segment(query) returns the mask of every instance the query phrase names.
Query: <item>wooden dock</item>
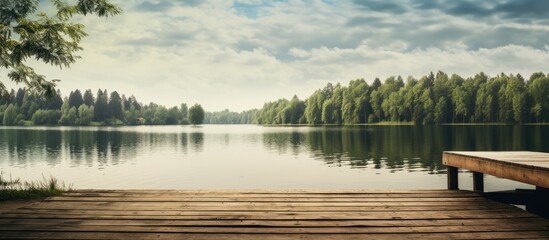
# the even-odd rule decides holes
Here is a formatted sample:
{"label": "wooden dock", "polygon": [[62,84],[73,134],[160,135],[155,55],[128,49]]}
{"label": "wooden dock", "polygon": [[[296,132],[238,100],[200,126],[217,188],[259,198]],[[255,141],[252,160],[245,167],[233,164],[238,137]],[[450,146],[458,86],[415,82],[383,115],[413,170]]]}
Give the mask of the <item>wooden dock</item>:
{"label": "wooden dock", "polygon": [[[459,189],[458,182],[458,169],[460,168],[472,171],[473,175],[473,191],[483,193],[485,197],[502,202],[519,205],[524,205],[528,211],[532,212],[544,217],[549,218],[549,153],[523,151],[481,152],[447,151],[443,153],[443,163],[448,167],[448,189],[453,190]],[[484,193],[484,173],[498,177],[526,183],[535,186],[536,190],[529,190],[521,189],[497,192]]]}
{"label": "wooden dock", "polygon": [[510,205],[489,200],[474,192],[455,190],[341,190],[335,191],[317,190],[267,191],[145,190],[83,190],[73,191],[5,213],[0,214],[0,239],[260,239],[264,240],[275,239],[549,239],[549,221]]}

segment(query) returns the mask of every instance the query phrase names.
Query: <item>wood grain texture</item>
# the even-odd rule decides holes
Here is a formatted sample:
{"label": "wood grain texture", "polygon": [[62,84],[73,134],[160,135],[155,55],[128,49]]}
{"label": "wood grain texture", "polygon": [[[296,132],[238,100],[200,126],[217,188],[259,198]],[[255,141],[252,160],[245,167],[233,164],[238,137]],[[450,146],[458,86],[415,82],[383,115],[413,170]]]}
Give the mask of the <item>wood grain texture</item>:
{"label": "wood grain texture", "polygon": [[443,163],[447,166],[465,169],[476,172],[492,175],[498,177],[517,181],[542,187],[549,188],[549,153],[520,151],[518,152],[467,152],[447,151],[443,153]]}
{"label": "wood grain texture", "polygon": [[273,191],[258,190],[244,191],[185,190],[181,191],[169,190],[81,190],[71,192],[4,213],[0,215],[0,239],[265,239],[484,239],[549,239],[549,221],[512,206],[484,199],[479,194],[466,191],[433,190],[373,191],[360,190],[326,191],[303,190]]}

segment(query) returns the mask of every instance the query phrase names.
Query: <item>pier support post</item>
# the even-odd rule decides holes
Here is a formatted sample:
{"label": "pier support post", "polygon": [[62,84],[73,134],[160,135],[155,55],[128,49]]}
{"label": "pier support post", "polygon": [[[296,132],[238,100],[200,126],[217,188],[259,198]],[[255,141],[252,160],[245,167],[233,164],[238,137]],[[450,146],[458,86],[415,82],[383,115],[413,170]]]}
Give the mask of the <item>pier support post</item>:
{"label": "pier support post", "polygon": [[451,190],[458,190],[458,168],[449,166],[447,168],[447,179],[448,189]]}
{"label": "pier support post", "polygon": [[546,218],[549,218],[549,205],[547,205],[547,202],[549,202],[549,189],[544,187],[536,186],[536,191],[535,189],[534,195],[528,202],[526,205],[526,210],[530,212],[534,213]]}
{"label": "pier support post", "polygon": [[484,188],[483,173],[473,171],[473,191],[478,192],[484,192]]}

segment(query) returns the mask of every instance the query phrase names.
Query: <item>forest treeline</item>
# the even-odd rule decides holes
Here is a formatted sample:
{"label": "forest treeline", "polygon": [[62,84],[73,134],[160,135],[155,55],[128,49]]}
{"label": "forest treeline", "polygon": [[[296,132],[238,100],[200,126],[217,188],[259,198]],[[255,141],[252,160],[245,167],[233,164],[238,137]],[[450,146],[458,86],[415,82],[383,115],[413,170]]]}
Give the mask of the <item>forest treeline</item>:
{"label": "forest treeline", "polygon": [[169,108],[154,103],[142,104],[133,96],[127,97],[117,93],[99,89],[95,96],[90,89],[83,93],[79,90],[72,91],[64,100],[60,91],[52,97],[46,97],[21,89],[0,97],[0,123],[7,125],[133,125],[141,124],[156,125],[189,124],[191,120],[200,122],[192,123],[219,124],[357,124],[387,122],[408,122],[418,124],[463,123],[536,123],[549,122],[549,77],[543,73],[533,73],[527,81],[519,74],[515,75],[502,73],[494,77],[490,77],[483,73],[479,73],[472,77],[464,78],[456,74],[450,75],[440,71],[435,74],[431,73],[418,79],[409,76],[405,81],[399,76],[388,77],[383,83],[377,77],[370,85],[363,79],[351,80],[347,86],[327,84],[324,88],[317,90],[304,101],[295,96],[291,99],[282,99],[264,104],[262,108],[245,111],[239,113],[227,110],[216,112],[205,112],[200,105],[196,104],[190,108],[185,103]]}
{"label": "forest treeline", "polygon": [[196,104],[189,108],[185,103],[169,108],[155,103],[141,104],[133,95],[128,98],[124,95],[120,96],[118,92],[114,91],[109,94],[107,90],[98,89],[96,96],[88,89],[83,93],[79,90],[72,91],[64,100],[59,90],[52,96],[46,97],[21,88],[16,91],[12,89],[10,93],[0,97],[0,123],[4,125],[120,125],[135,125],[139,124],[152,125],[195,124],[203,123],[205,113],[201,106]]}
{"label": "forest treeline", "polygon": [[207,124],[254,124],[253,118],[258,109],[249,110],[238,113],[239,112],[233,112],[227,109],[226,110],[215,112],[205,112],[205,118],[204,123]]}
{"label": "forest treeline", "polygon": [[291,99],[280,99],[276,101],[267,103],[253,115],[253,122],[257,124],[356,124],[386,122],[412,122],[416,124],[469,123],[536,123],[549,121],[549,77],[542,73],[533,73],[527,81],[520,74],[514,75],[507,75],[502,73],[494,77],[490,77],[483,73],[479,73],[472,77],[464,78],[456,74],[449,75],[440,71],[435,74],[431,73],[418,79],[409,76],[405,82],[400,76],[387,78],[383,83],[377,78],[370,85],[363,79],[351,80],[348,86],[327,84],[324,88],[316,91],[305,100],[299,100],[296,95]]}

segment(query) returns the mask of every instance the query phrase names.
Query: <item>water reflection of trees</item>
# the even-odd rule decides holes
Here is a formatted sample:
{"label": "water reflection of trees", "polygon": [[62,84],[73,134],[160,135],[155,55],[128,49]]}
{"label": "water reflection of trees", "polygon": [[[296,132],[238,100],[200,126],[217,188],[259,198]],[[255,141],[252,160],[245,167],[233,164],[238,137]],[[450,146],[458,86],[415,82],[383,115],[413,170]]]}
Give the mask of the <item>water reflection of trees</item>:
{"label": "water reflection of trees", "polygon": [[[549,126],[370,126],[366,127],[338,127],[312,128],[307,131],[295,132],[268,133],[264,134],[264,145],[270,149],[282,153],[298,153],[294,150],[304,145],[315,159],[319,159],[330,165],[339,166],[385,168],[400,170],[437,172],[445,169],[441,162],[442,152],[450,150],[473,151],[517,151],[521,150],[544,151],[549,151],[549,143],[543,141],[543,136],[549,134]],[[295,141],[296,134],[300,136],[301,141]]]}
{"label": "water reflection of trees", "polygon": [[[305,153],[332,166],[341,166],[357,168],[389,168],[394,170],[423,171],[437,172],[444,169],[441,163],[441,153],[446,150],[513,151],[524,150],[549,152],[549,141],[543,141],[549,134],[549,126],[370,126],[366,127],[336,127],[296,128],[291,131],[269,131],[261,135],[255,133],[242,136],[242,140],[254,144],[262,141],[267,149],[276,153],[284,153],[296,155]],[[128,163],[144,153],[168,150],[184,154],[188,151],[201,152],[206,142],[215,143],[217,141],[225,145],[234,144],[228,141],[233,137],[226,134],[211,134],[206,137],[202,131],[178,132],[161,132],[133,130],[118,130],[114,128],[0,128],[0,163],[23,166],[39,162],[55,165],[62,163],[74,166],[112,165]]]}
{"label": "water reflection of trees", "polygon": [[304,143],[305,139],[305,135],[300,132],[295,131],[293,132],[269,132],[263,134],[263,145],[269,149],[278,153],[285,153],[290,150],[295,156],[301,152],[301,148]]}
{"label": "water reflection of trees", "polygon": [[204,134],[201,132],[194,132],[190,133],[190,142],[193,144],[191,145],[194,152],[202,152],[203,148],[204,140]]}
{"label": "water reflection of trees", "polygon": [[101,166],[123,164],[134,159],[145,152],[155,151],[162,148],[169,148],[186,155],[189,141],[194,151],[201,151],[205,140],[202,132],[188,134],[184,132],[174,133],[141,132],[137,131],[119,131],[106,129],[72,128],[49,128],[44,130],[30,129],[0,128],[0,151],[0,162],[8,160],[8,165],[19,165],[24,166],[28,164],[37,163],[46,161],[48,165],[56,165],[68,160],[65,164],[73,166],[85,165],[90,166],[97,165]]}

